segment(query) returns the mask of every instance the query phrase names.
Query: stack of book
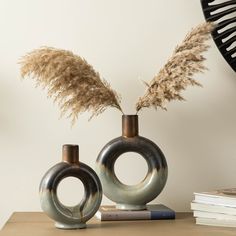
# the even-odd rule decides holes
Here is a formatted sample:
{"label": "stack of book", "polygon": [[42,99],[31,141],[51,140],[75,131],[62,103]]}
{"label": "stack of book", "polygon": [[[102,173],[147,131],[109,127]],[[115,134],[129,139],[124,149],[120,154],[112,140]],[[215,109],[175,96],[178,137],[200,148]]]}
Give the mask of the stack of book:
{"label": "stack of book", "polygon": [[196,217],[196,224],[207,225],[217,226],[232,227],[236,227],[236,188],[218,190],[210,192],[202,192],[194,193],[195,198],[191,204],[191,208],[194,213],[194,217]]}
{"label": "stack of book", "polygon": [[126,210],[120,210],[115,208],[115,206],[101,206],[96,214],[96,217],[102,221],[106,221],[137,220],[156,220],[171,219],[175,219],[175,212],[169,208],[161,204],[154,204],[152,205],[147,205],[147,209],[145,210],[130,211]]}

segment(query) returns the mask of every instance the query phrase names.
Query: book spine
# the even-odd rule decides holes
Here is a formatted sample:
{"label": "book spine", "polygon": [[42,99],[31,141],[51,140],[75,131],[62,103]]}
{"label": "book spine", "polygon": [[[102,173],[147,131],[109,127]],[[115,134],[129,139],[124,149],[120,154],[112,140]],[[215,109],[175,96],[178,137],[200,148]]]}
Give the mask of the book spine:
{"label": "book spine", "polygon": [[152,213],[151,211],[151,220],[166,219],[175,219],[175,213],[174,211],[164,212],[157,212],[153,211]]}
{"label": "book spine", "polygon": [[214,205],[210,204],[211,205],[200,203],[192,202],[191,205],[191,210],[196,211],[210,212],[226,214],[232,215],[236,215],[236,208],[227,207]]}
{"label": "book spine", "polygon": [[137,214],[134,214],[133,211],[131,215],[129,212],[121,212],[119,213],[101,213],[101,221],[111,221],[134,220],[149,220],[151,219],[151,215],[150,212],[145,212]]}
{"label": "book spine", "polygon": [[145,212],[139,212],[135,213],[133,212],[130,214],[129,212],[111,213],[101,213],[100,217],[101,221],[110,221],[135,220],[152,220],[171,219],[175,219],[175,212],[169,211],[171,212],[147,212],[143,211]]}

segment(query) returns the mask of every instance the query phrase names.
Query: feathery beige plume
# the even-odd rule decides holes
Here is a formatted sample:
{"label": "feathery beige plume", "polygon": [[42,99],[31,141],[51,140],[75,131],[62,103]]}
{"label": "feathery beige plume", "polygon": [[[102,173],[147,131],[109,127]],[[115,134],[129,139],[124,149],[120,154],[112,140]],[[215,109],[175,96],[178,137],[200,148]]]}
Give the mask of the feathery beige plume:
{"label": "feathery beige plume", "polygon": [[48,89],[48,95],[58,102],[62,115],[68,114],[68,115],[72,120],[73,125],[81,112],[88,111],[92,111],[92,116],[100,114],[109,106],[117,108],[122,112],[120,105],[120,101],[119,97],[115,91],[111,89],[110,85],[105,80],[101,80],[100,75],[85,60],[69,51],[46,47],[42,47],[27,54],[20,60],[22,78],[23,77],[32,75],[36,80],[38,85],[42,85],[43,87]]}
{"label": "feathery beige plume", "polygon": [[183,89],[184,91],[188,85],[193,85],[202,86],[192,78],[194,74],[198,72],[202,72],[207,69],[203,64],[205,59],[201,54],[210,47],[205,42],[210,38],[210,34],[215,27],[214,23],[207,22],[200,25],[195,28],[186,36],[184,40],[180,45],[176,47],[172,56],[165,65],[159,72],[151,81],[149,84],[147,84],[148,87],[144,96],[140,97],[136,105],[137,114],[140,109],[147,107],[153,107],[155,108],[160,107],[165,110],[166,110],[165,104],[172,100],[184,100],[180,93]]}

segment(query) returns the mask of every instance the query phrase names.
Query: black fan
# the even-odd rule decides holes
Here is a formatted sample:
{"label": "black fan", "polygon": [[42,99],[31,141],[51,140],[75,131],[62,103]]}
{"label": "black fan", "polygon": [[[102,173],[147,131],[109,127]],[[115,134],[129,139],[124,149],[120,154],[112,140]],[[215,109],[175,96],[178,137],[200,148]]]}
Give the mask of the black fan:
{"label": "black fan", "polygon": [[229,0],[222,2],[218,3],[214,0],[201,0],[202,7],[206,20],[209,21],[216,22],[217,26],[212,33],[212,36],[218,48],[225,59],[236,73],[236,0]]}

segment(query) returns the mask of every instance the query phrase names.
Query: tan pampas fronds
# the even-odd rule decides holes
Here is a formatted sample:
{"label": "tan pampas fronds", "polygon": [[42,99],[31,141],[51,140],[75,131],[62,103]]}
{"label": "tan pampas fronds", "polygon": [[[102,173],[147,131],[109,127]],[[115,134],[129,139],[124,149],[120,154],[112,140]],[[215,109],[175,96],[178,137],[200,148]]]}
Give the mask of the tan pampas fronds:
{"label": "tan pampas fronds", "polygon": [[46,47],[37,49],[25,55],[20,61],[22,78],[23,77],[32,75],[36,80],[38,85],[42,85],[43,87],[48,89],[48,94],[50,97],[54,97],[55,101],[58,102],[62,115],[68,114],[68,117],[72,118],[72,124],[76,121],[80,113],[86,111],[91,111],[93,116],[101,113],[109,106],[114,107],[122,111],[119,98],[117,94],[105,80],[101,80],[100,75],[82,58],[69,51]]}
{"label": "tan pampas fronds", "polygon": [[139,100],[136,105],[137,114],[140,109],[147,107],[153,107],[155,108],[160,107],[166,110],[165,104],[172,100],[184,100],[180,93],[181,91],[186,89],[186,86],[193,85],[202,86],[192,78],[195,73],[199,72],[203,72],[206,68],[203,64],[205,59],[201,54],[210,47],[205,43],[210,37],[210,33],[214,28],[214,24],[208,22],[202,24],[195,28],[186,36],[184,40],[180,45],[176,47],[172,56],[165,65],[159,72],[151,81],[150,83],[145,83],[148,87],[146,92],[143,97],[139,98]]}

